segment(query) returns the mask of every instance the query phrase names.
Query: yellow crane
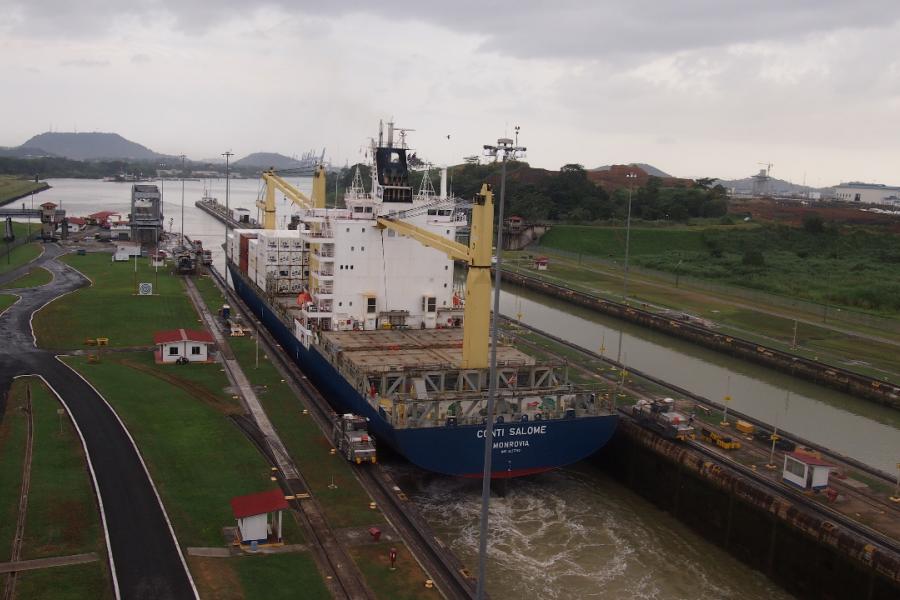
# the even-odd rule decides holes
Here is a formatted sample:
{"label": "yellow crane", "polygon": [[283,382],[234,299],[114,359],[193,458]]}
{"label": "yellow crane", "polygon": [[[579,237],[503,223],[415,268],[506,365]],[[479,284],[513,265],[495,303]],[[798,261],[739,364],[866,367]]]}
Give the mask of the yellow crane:
{"label": "yellow crane", "polygon": [[462,360],[461,369],[483,369],[489,367],[490,303],[494,205],[490,184],[484,184],[473,204],[469,245],[467,246],[396,218],[377,217],[377,226],[411,237],[424,245],[445,253],[450,259],[464,261],[468,265],[464,314]]}
{"label": "yellow crane", "polygon": [[280,190],[289,200],[303,208],[325,208],[326,173],[324,166],[318,165],[313,175],[313,181],[312,198],[308,197],[294,187],[272,169],[267,170],[262,173],[262,178],[265,184],[265,192],[264,199],[257,201],[256,206],[263,210],[262,224],[265,229],[276,229],[276,217],[275,194],[276,190]]}

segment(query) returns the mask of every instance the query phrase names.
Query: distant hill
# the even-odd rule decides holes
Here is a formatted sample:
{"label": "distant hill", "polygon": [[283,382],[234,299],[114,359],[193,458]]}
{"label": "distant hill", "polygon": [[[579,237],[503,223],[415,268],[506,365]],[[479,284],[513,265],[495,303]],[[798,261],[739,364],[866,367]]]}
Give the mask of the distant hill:
{"label": "distant hill", "polygon": [[19,150],[34,152],[45,151],[54,155],[76,160],[120,159],[125,160],[144,160],[162,158],[166,156],[155,152],[140,144],[130,141],[115,133],[89,132],[46,132],[33,137],[20,146]]}
{"label": "distant hill", "polygon": [[[644,163],[629,163],[629,166],[633,166],[638,167],[645,171],[647,175],[664,178],[672,177],[673,176],[651,165]],[[613,165],[603,165],[605,166],[600,166],[593,169],[588,169],[591,171],[608,171]]]}
{"label": "distant hill", "polygon": [[271,167],[277,170],[299,168],[305,166],[301,161],[278,153],[264,152],[255,152],[232,163],[235,167],[246,167],[251,168],[266,169]]}
{"label": "distant hill", "polygon": [[54,157],[55,155],[40,148],[34,147],[25,147],[21,146],[9,148],[5,147],[0,147],[0,157],[7,158],[19,158],[24,159],[50,157]]}

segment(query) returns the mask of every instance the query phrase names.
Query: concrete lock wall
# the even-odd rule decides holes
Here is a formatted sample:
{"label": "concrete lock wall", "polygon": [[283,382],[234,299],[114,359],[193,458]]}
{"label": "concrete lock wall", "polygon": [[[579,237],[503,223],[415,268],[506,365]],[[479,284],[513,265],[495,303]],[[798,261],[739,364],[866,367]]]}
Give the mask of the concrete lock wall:
{"label": "concrete lock wall", "polygon": [[813,513],[775,496],[751,480],[718,465],[685,446],[668,441],[626,420],[622,420],[614,437],[594,461],[612,476],[752,567],[766,574],[783,587],[800,598],[821,599],[858,598],[862,600],[892,600],[900,596],[900,558],[874,549],[861,538],[833,526]]}
{"label": "concrete lock wall", "polygon": [[863,398],[876,401],[900,409],[900,387],[840,368],[800,357],[744,339],[720,333],[702,326],[676,320],[644,310],[567,288],[530,276],[504,271],[503,282],[517,285],[588,308],[677,337],[682,338],[715,350],[754,362]]}

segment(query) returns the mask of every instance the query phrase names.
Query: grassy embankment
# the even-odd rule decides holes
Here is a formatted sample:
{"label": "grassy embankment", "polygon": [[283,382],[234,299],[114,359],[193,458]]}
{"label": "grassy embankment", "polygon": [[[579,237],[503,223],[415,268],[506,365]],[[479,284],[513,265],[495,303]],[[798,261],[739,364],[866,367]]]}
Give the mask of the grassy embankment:
{"label": "grassy embankment", "polygon": [[[257,369],[255,341],[250,337],[234,337],[229,339],[229,344],[248,378],[257,390],[258,396],[287,449],[323,510],[330,526],[334,528],[373,525],[378,525],[384,521],[382,514],[368,508],[370,498],[360,485],[343,457],[330,454],[332,446],[310,416],[302,414],[303,405],[282,380],[280,373],[264,353],[260,353]],[[425,576],[402,542],[394,543],[400,555],[396,571],[389,571],[387,559],[388,547],[383,544],[351,548],[351,555],[364,575],[367,582],[379,598],[438,598],[438,592],[421,587]],[[210,278],[197,278],[196,283],[208,307],[214,311],[219,309],[224,301],[222,294]],[[328,486],[333,482],[337,486],[334,490]]]}
{"label": "grassy embankment", "polygon": [[[114,263],[109,253],[90,253],[84,256],[68,255],[60,259],[84,273],[93,282],[92,286],[83,288],[54,302],[35,319],[34,324],[39,346],[47,348],[66,349],[83,347],[85,338],[109,337],[111,347],[151,346],[155,331],[179,328],[199,328],[198,317],[185,295],[181,280],[162,268],[157,274],[146,259],[137,260],[137,274],[134,273],[134,261],[126,263]],[[134,281],[154,283],[154,296],[137,296]]]}
{"label": "grassy embankment", "polygon": [[[723,332],[745,337],[786,350],[790,349],[794,334],[794,319],[821,320],[822,313],[812,314],[802,309],[785,307],[782,303],[766,304],[763,297],[748,299],[737,286],[724,286],[715,291],[701,288],[682,278],[676,289],[672,276],[632,271],[629,278],[629,298],[652,305],[682,311],[717,322]],[[841,362],[849,361],[867,363],[848,365],[861,372],[879,377],[900,372],[900,354],[893,345],[865,339],[809,323],[799,322],[797,328],[798,353],[809,357]],[[621,300],[622,272],[619,265],[572,257],[554,256],[549,271],[538,273],[533,270],[529,261],[515,258],[528,253],[513,253],[509,266],[584,291]],[[684,250],[699,243],[701,233],[686,229],[668,230],[644,230],[633,238],[632,255],[656,256],[665,247],[674,246]],[[575,240],[588,238],[592,231],[597,237],[577,247],[616,257],[615,246],[620,253],[624,248],[624,240],[615,239],[616,231],[602,228],[573,228],[561,227],[561,236],[573,229],[577,234]],[[894,332],[841,321],[837,326],[866,335],[872,335],[900,340],[900,336]],[[834,317],[842,314],[832,309],[830,314]]]}
{"label": "grassy embankment", "polygon": [[[220,528],[234,524],[229,504],[230,497],[273,488],[268,463],[227,417],[242,411],[237,400],[225,390],[230,384],[218,365],[156,366],[149,351],[104,354],[99,364],[89,364],[84,357],[70,357],[65,360],[95,385],[122,418],[141,450],[182,546],[225,546]],[[150,344],[155,329],[178,327],[197,327],[197,318],[178,277],[160,271],[157,289],[162,295],[148,298],[131,295],[133,263],[113,265],[106,254],[99,256],[66,257],[96,284],[64,297],[43,309],[34,320],[41,345],[53,348],[79,346],[86,337],[108,334],[112,344],[121,346]],[[309,553],[290,553],[283,557],[259,556],[231,559],[187,558],[202,595],[213,597],[245,597],[263,586],[271,588],[270,597],[286,597],[295,590],[289,585],[270,587],[267,580],[276,562],[315,597],[328,597]],[[290,516],[286,514],[284,535],[287,543],[303,542],[302,532]],[[149,271],[142,267],[139,260],[139,276]]]}
{"label": "grassy embankment", "polygon": [[18,198],[33,191],[42,190],[48,186],[45,182],[41,182],[35,183],[33,179],[26,179],[12,176],[0,175],[0,205],[6,204],[14,198]]}
{"label": "grassy embankment", "polygon": [[18,300],[17,296],[10,294],[0,294],[0,313],[13,304]]}
{"label": "grassy embankment", "polygon": [[80,440],[69,418],[56,414],[61,405],[56,397],[36,378],[24,378],[14,381],[10,394],[10,403],[0,438],[0,459],[3,476],[0,480],[0,510],[4,516],[0,529],[0,560],[8,560],[12,533],[15,529],[25,438],[26,417],[21,408],[25,403],[26,386],[30,386],[34,429],[31,475],[21,558],[26,560],[91,552],[96,552],[101,560],[95,563],[24,572],[17,576],[17,594],[22,598],[56,597],[57,590],[66,590],[65,598],[112,598],[112,587],[106,562],[105,542],[101,530],[99,512]]}
{"label": "grassy embankment", "polygon": [[[42,252],[42,246],[36,242],[28,243],[19,245],[11,249],[7,256],[7,245],[0,240],[0,275],[13,270],[39,257]],[[13,230],[16,237],[16,242],[28,236],[29,228],[27,223],[23,223],[13,222]],[[40,225],[32,223],[30,229],[33,234]]]}
{"label": "grassy embankment", "polygon": [[28,273],[4,286],[6,288],[12,289],[15,288],[29,288],[42,286],[52,281],[52,274],[47,270],[40,267],[35,267]]}
{"label": "grassy embankment", "polygon": [[[828,228],[818,233],[782,226],[741,226],[646,228],[632,226],[630,252],[633,264],[673,274],[679,274],[811,301],[831,304],[893,316],[900,314],[900,251],[897,244],[898,236],[861,227],[849,227],[840,231]],[[624,228],[572,226],[559,225],[553,228],[541,241],[544,246],[578,254],[617,260],[624,258]]]}

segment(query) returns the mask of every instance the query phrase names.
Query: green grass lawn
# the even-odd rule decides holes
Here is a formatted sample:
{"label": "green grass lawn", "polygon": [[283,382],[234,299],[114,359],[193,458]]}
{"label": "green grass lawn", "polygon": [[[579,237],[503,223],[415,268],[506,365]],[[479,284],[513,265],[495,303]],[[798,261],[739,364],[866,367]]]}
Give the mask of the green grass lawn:
{"label": "green grass lawn", "polygon": [[[776,225],[697,227],[664,227],[648,228],[638,223],[631,228],[630,253],[632,264],[662,272],[704,279],[789,297],[844,306],[890,316],[900,315],[900,254],[897,235],[854,225],[817,233]],[[623,227],[599,227],[556,225],[541,240],[542,246],[581,256],[621,262],[625,252],[625,232]],[[759,260],[748,262],[748,253],[756,253]]]}
{"label": "green grass lawn", "polygon": [[24,382],[17,380],[13,385],[8,397],[8,401],[0,423],[0,562],[7,562],[10,558],[11,546],[15,531],[18,512],[18,504],[21,488],[26,439],[27,419],[23,409],[25,405]]}
{"label": "green grass lawn", "polygon": [[[146,259],[138,259],[138,273],[134,276],[134,261],[126,263],[114,263],[108,253],[90,253],[84,256],[68,255],[63,260],[83,273],[95,283],[51,303],[36,315],[33,323],[40,347],[60,349],[82,347],[86,338],[109,337],[111,346],[152,346],[153,333],[159,330],[181,328],[199,328],[198,317],[185,293],[180,277],[162,269],[156,274]],[[154,296],[135,296],[134,280],[154,283]]]}
{"label": "green grass lawn", "polygon": [[37,378],[29,378],[31,385],[34,428],[31,480],[23,544],[23,559],[30,559],[82,553],[93,551],[104,557],[105,546],[100,526],[99,512],[81,443],[68,415],[61,417],[56,412],[62,407],[57,398]]}
{"label": "green grass lawn", "polygon": [[17,296],[10,294],[0,294],[0,313],[13,304],[18,300]]}
{"label": "green grass lawn", "polygon": [[0,175],[0,206],[6,203],[12,198],[20,197],[23,194],[29,193],[34,190],[38,190],[46,187],[46,183],[42,182],[35,183],[33,179],[26,179],[15,176],[4,175]]}
{"label": "green grass lawn", "polygon": [[[573,253],[613,258],[624,257],[625,241],[625,231],[623,227],[600,227],[565,225],[556,225],[541,238],[541,245]],[[630,236],[630,256],[651,255],[675,251],[698,252],[704,249],[699,235],[700,231],[694,228],[643,228],[632,226]]]}
{"label": "green grass lawn", "polygon": [[[438,599],[442,597],[436,588],[428,589],[424,587],[424,579],[417,563],[403,543],[377,543],[357,546],[351,549],[351,555],[362,571],[368,584],[378,598],[388,598],[396,600]],[[396,570],[390,571],[389,551],[393,546],[397,551]]]}
{"label": "green grass lawn", "polygon": [[[269,465],[245,437],[228,419],[219,406],[212,406],[207,398],[199,399],[181,387],[162,380],[149,373],[123,365],[122,359],[146,365],[150,362],[149,353],[124,353],[116,356],[108,355],[98,364],[90,364],[82,357],[71,357],[66,360],[93,383],[120,415],[137,443],[160,493],[182,546],[223,546],[221,527],[235,524],[229,503],[231,497],[272,489]],[[160,366],[161,371],[211,387],[218,376],[218,394],[228,384],[218,365]],[[288,543],[295,534],[290,532],[286,536]]]}
{"label": "green grass lawn", "polygon": [[16,288],[29,288],[42,286],[52,281],[52,274],[46,269],[39,267],[35,267],[27,274],[15,280],[4,286],[11,289]]}
{"label": "green grass lawn", "polygon": [[6,245],[0,242],[0,275],[13,270],[39,257],[42,252],[42,247],[39,243],[33,242],[17,246],[11,249],[8,257],[6,253]]}
{"label": "green grass lawn", "polygon": [[20,572],[17,577],[16,588],[16,598],[23,599],[53,598],[53,600],[108,600],[114,597],[104,562],[94,562],[85,564]]}
{"label": "green grass lawn", "polygon": [[[258,591],[263,589],[266,600],[286,600],[300,597],[311,600],[325,600],[331,597],[318,572],[315,564],[309,553],[294,553],[240,557],[235,563],[238,577],[248,599]],[[379,598],[390,598],[393,596],[387,595]]]}

